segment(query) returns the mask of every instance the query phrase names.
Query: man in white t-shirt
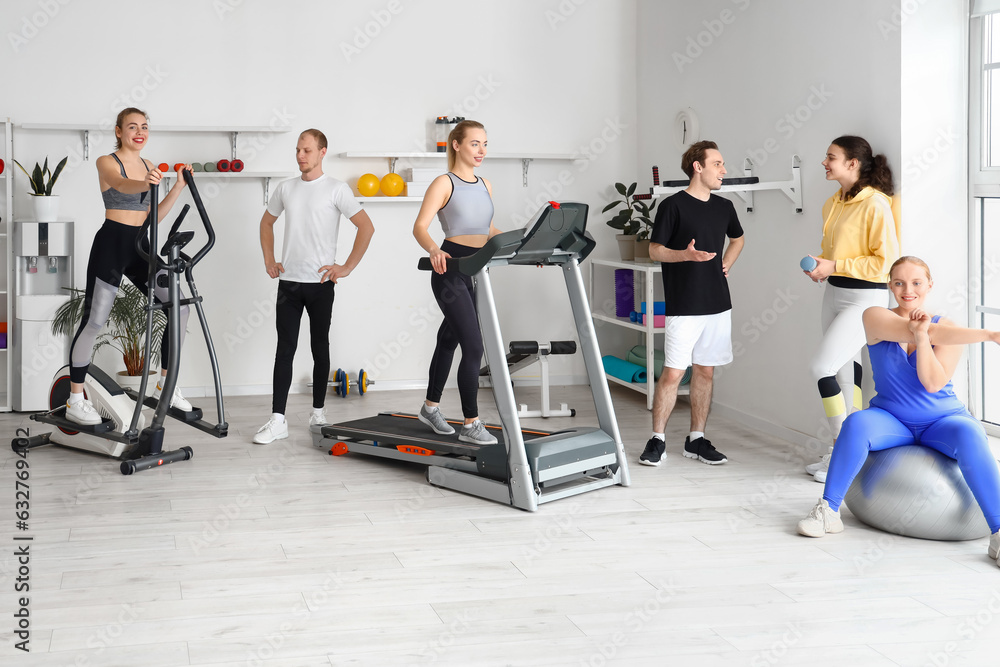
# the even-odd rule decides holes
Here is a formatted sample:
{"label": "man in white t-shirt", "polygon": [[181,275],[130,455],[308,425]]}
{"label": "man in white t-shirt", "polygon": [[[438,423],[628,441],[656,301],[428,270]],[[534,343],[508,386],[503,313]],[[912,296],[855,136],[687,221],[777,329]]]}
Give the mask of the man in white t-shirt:
{"label": "man in white t-shirt", "polygon": [[[330,368],[329,339],[335,283],[350,274],[360,261],[367,249],[374,232],[373,224],[347,184],[322,173],[322,161],[327,151],[327,138],[318,129],[308,129],[301,133],[296,146],[296,157],[301,177],[281,182],[271,196],[260,223],[260,238],[266,270],[270,278],[279,278],[276,312],[277,346],[273,375],[272,416],[253,438],[255,444],[266,444],[289,436],[285,412],[303,309],[308,314],[313,362],[313,411],[309,421],[310,425],[327,423],[324,405]],[[358,228],[351,253],[343,264],[335,264],[337,240],[341,213]],[[281,262],[276,261],[274,254],[274,224],[283,211],[285,215],[284,241]]]}

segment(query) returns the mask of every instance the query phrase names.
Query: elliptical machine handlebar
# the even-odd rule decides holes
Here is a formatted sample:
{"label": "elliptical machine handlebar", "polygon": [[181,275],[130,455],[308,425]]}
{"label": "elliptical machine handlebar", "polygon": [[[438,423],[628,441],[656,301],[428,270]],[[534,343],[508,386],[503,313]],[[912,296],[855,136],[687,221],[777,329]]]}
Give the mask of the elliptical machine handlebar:
{"label": "elliptical machine handlebar", "polygon": [[189,188],[196,207],[208,237],[206,244],[194,255],[188,263],[189,267],[195,266],[214,246],[216,239],[215,232],[201,198],[191,171],[185,169],[182,173]]}
{"label": "elliptical machine handlebar", "polygon": [[[151,282],[159,269],[169,269],[168,265],[155,255],[150,255],[142,245],[142,241],[147,238],[147,226],[148,230],[149,248],[157,248],[157,225],[150,226],[150,223],[158,218],[158,184],[151,184],[149,193],[151,198],[149,214],[143,224],[142,230],[136,240],[136,251],[149,262],[150,266],[149,278]],[[189,187],[196,207],[208,237],[206,244],[190,259],[185,256],[188,268],[193,268],[214,246],[216,239],[215,231],[205,208],[190,170],[183,170],[182,175]],[[168,239],[176,232],[190,209],[190,205],[186,204],[172,226],[168,235]]]}

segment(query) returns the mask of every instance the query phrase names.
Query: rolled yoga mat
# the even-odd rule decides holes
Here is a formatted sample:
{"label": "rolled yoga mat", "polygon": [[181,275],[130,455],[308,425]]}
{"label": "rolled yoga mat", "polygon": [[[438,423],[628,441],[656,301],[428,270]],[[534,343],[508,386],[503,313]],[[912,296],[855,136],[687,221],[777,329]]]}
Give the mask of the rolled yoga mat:
{"label": "rolled yoga mat", "polygon": [[601,358],[607,374],[627,382],[646,382],[647,379],[644,367],[610,355],[606,355]]}
{"label": "rolled yoga mat", "polygon": [[[644,367],[646,363],[646,346],[642,345],[637,345],[630,349],[626,356],[627,361],[638,365]],[[654,379],[658,379],[662,373],[664,361],[664,354],[662,350],[654,350]],[[688,367],[680,383],[681,386],[689,384],[692,372],[691,367]]]}

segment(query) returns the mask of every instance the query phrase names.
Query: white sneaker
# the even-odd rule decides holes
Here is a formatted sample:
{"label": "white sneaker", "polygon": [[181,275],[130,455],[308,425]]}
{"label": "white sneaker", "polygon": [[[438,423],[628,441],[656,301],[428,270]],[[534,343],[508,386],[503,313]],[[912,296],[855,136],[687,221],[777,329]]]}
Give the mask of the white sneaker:
{"label": "white sneaker", "polygon": [[310,415],[309,424],[310,426],[319,425],[328,425],[329,423],[326,412],[325,407],[318,413],[314,412]]}
{"label": "white sneaker", "polygon": [[799,534],[810,537],[821,537],[828,533],[838,533],[844,531],[844,526],[839,511],[832,510],[826,500],[821,498],[806,518],[800,521],[797,527]]}
{"label": "white sneaker", "polygon": [[[185,399],[182,395],[179,388],[175,386],[172,398],[170,402],[170,407],[177,409],[184,412],[190,412],[194,409],[190,402]],[[153,396],[159,401],[161,397],[162,388],[158,382]]]}
{"label": "white sneaker", "polygon": [[817,471],[813,476],[814,481],[820,483],[825,484],[827,478],[828,470],[823,469]]}
{"label": "white sneaker", "polygon": [[990,540],[988,552],[990,558],[996,561],[998,566],[1000,566],[1000,531],[992,534]]}
{"label": "white sneaker", "polygon": [[826,454],[817,462],[805,466],[805,471],[811,475],[815,475],[818,470],[827,470],[828,468],[833,449],[832,445]]}
{"label": "white sneaker", "polygon": [[270,444],[276,440],[288,438],[288,430],[287,421],[278,422],[271,418],[266,424],[259,429],[253,439],[253,443],[258,444]]}
{"label": "white sneaker", "polygon": [[87,399],[84,399],[72,404],[67,403],[65,414],[67,419],[81,425],[97,425],[102,423],[103,419],[95,409],[91,401]]}

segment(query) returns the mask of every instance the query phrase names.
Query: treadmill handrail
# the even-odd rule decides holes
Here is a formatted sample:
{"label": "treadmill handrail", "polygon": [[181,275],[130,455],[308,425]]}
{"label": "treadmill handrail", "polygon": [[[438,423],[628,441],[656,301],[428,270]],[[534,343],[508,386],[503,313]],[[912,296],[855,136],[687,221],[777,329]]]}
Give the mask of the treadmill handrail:
{"label": "treadmill handrail", "polygon": [[[461,258],[446,258],[446,265],[448,270],[456,270],[466,275],[472,276],[476,274],[493,259],[514,256],[523,241],[524,235],[524,229],[518,229],[498,234],[490,238],[484,246],[472,255]],[[429,257],[421,257],[418,262],[418,270],[431,271],[432,267]]]}

